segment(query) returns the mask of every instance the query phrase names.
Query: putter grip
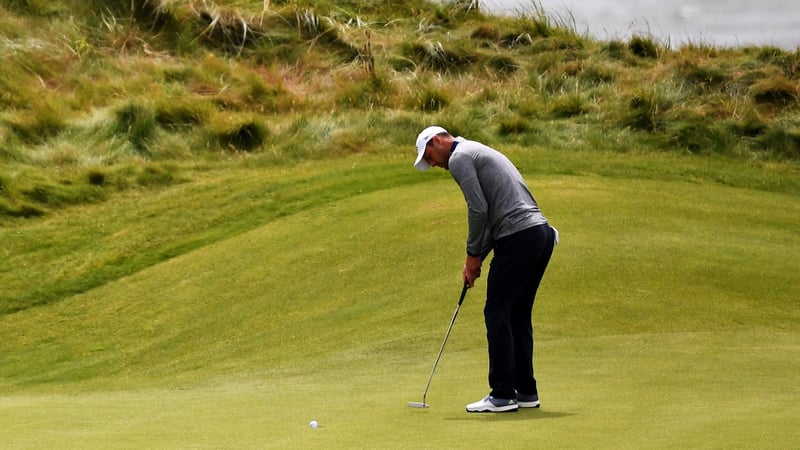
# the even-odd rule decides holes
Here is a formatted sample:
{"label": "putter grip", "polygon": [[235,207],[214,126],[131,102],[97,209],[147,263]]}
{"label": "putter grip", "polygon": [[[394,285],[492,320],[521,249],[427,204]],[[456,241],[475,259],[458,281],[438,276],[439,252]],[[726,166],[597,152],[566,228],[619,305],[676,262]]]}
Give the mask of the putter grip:
{"label": "putter grip", "polygon": [[464,283],[464,284],[458,303],[459,307],[461,305],[466,295],[467,291],[469,287],[467,283]]}

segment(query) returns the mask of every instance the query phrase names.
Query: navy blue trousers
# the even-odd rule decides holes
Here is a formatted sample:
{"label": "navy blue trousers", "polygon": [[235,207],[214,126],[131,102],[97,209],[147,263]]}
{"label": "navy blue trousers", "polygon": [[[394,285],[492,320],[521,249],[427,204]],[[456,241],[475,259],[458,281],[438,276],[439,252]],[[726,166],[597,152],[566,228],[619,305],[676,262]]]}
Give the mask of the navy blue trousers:
{"label": "navy blue trousers", "polygon": [[534,343],[532,321],[532,312],[536,294],[552,254],[554,246],[554,230],[547,224],[542,224],[499,239],[495,242],[493,258],[490,267],[487,284],[487,296],[484,312],[487,335],[489,359],[489,373],[488,377],[492,397],[514,399],[517,391],[523,394],[538,394],[533,364],[533,353]]}

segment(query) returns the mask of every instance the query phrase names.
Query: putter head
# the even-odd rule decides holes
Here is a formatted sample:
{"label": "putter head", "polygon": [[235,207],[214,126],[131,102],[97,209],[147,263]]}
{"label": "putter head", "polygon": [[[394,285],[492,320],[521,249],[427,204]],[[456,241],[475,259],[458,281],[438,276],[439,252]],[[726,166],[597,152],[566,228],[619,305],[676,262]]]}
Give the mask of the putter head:
{"label": "putter head", "polygon": [[427,408],[430,406],[426,403],[424,402],[408,402],[408,407],[415,408]]}

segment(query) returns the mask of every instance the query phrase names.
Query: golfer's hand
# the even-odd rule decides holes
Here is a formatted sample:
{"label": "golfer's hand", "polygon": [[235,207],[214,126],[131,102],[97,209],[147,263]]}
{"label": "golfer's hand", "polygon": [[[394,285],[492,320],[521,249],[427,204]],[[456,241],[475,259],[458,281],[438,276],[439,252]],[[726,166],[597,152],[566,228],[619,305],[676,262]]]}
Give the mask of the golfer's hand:
{"label": "golfer's hand", "polygon": [[482,259],[477,256],[467,256],[465,266],[463,272],[463,279],[465,284],[472,288],[476,279],[480,277],[481,271]]}

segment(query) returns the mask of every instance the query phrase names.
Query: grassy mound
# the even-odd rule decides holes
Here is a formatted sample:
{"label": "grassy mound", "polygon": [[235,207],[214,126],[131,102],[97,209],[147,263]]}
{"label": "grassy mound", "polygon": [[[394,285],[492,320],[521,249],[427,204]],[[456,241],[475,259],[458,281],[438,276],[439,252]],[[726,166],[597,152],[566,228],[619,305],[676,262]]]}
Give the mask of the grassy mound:
{"label": "grassy mound", "polygon": [[193,167],[241,157],[267,164],[359,154],[386,154],[407,146],[416,131],[435,121],[462,135],[535,149],[672,152],[732,158],[746,164],[785,164],[795,170],[800,148],[798,105],[800,55],[775,48],[722,48],[693,44],[675,49],[648,36],[636,35],[628,41],[597,42],[576,32],[567,21],[548,16],[544,10],[513,18],[485,16],[472,1],[430,2],[172,1],[163,0],[47,2],[30,0],[0,3],[3,65],[0,81],[0,219],[34,218],[76,205],[106,201],[114,193],[173,185],[193,176]]}
{"label": "grassy mound", "polygon": [[[457,298],[465,221],[461,196],[453,182],[438,174],[414,175],[414,181],[317,201],[283,215],[264,216],[251,225],[167,261],[55,303],[10,314],[0,319],[3,406],[0,415],[13,432],[2,437],[9,446],[136,447],[312,447],[317,448],[470,447],[489,432],[510,433],[525,427],[521,442],[563,447],[588,442],[603,448],[638,447],[789,445],[798,438],[791,425],[796,419],[798,356],[797,261],[792,250],[800,247],[794,225],[798,212],[795,196],[693,181],[526,172],[543,206],[563,235],[536,307],[537,362],[545,408],[509,416],[469,416],[462,406],[485,392],[485,348],[482,324],[482,285],[469,293],[429,394],[430,410],[409,410],[406,401],[417,401]],[[159,204],[179,204],[202,192],[242,196],[253,180],[220,178],[168,189],[156,199],[93,207],[132,215],[145,214]],[[283,178],[306,176],[310,186],[342,182],[336,164],[360,165],[357,175],[394,173],[394,166],[357,159],[309,164],[301,172],[286,171]],[[135,235],[109,223],[120,247]],[[57,222],[78,227],[92,220],[68,214]],[[62,412],[44,428],[42,422],[55,409]],[[521,159],[523,167],[546,161],[542,159]],[[323,426],[312,431],[308,421],[317,419]],[[608,166],[625,166],[624,160],[612,159]]]}

